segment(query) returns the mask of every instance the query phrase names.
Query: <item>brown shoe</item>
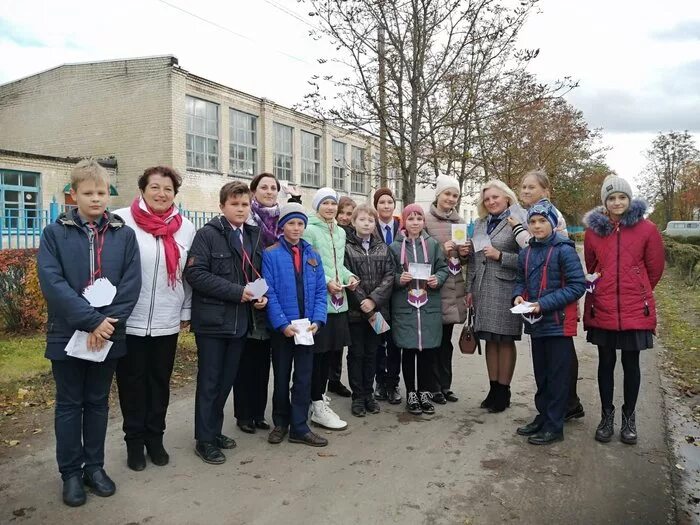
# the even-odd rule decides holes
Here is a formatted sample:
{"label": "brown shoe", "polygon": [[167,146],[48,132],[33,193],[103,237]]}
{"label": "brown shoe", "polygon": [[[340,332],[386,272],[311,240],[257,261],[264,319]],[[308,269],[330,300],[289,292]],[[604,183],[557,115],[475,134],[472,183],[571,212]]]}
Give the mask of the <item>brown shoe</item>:
{"label": "brown shoe", "polygon": [[272,444],[279,444],[282,442],[288,431],[287,428],[280,427],[276,425],[270,433],[268,437],[268,442]]}
{"label": "brown shoe", "polygon": [[328,445],[328,440],[310,431],[305,434],[300,436],[295,436],[290,433],[288,440],[291,443],[299,443],[304,444],[315,447],[324,447]]}

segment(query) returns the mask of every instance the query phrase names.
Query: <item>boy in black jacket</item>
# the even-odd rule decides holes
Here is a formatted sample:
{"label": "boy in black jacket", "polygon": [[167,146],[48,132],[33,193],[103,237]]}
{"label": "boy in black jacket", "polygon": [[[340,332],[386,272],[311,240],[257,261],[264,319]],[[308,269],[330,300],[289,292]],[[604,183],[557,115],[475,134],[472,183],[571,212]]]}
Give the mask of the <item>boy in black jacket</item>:
{"label": "boy in black jacket", "polygon": [[[71,193],[77,204],[77,208],[63,214],[43,231],[38,256],[39,280],[48,308],[47,339],[45,357],[51,360],[56,387],[55,420],[56,456],[63,483],[63,502],[70,506],[80,506],[86,502],[84,483],[98,496],[111,496],[116,490],[115,484],[104,471],[104,446],[108,416],[108,397],[118,358],[126,355],[125,334],[126,321],[138,300],[141,284],[140,259],[134,231],[125,225],[121,218],[105,211],[109,197],[109,176],[105,169],[93,160],[83,160],[71,172]],[[116,292],[109,304],[97,307],[90,304],[82,291],[98,279]],[[66,346],[77,331],[87,332],[87,352],[79,358],[67,355]]]}
{"label": "boy in black jacket", "polygon": [[370,319],[376,320],[375,314],[380,313],[389,323],[389,307],[393,286],[395,266],[387,245],[373,234],[377,220],[377,212],[367,204],[359,204],[352,213],[352,222],[355,231],[348,235],[345,256],[345,266],[360,279],[358,287],[348,294],[349,302],[349,321],[352,343],[349,348],[347,357],[349,382],[352,390],[352,414],[361,418],[368,412],[376,415],[380,410],[379,405],[375,399],[373,387],[376,363],[376,353],[381,341],[381,337],[370,324]]}
{"label": "boy in black jacket", "polygon": [[[258,277],[262,262],[262,246],[259,241],[260,229],[256,226],[246,224],[250,209],[250,189],[242,182],[234,181],[223,186],[220,191],[220,207],[222,215],[213,219],[197,232],[190,251],[184,275],[193,290],[191,328],[195,335],[198,353],[198,368],[195,407],[195,452],[205,463],[222,464],[227,459],[220,449],[233,449],[236,445],[235,440],[222,434],[225,404],[235,381],[241,354],[249,331],[250,305],[254,294],[244,287]],[[267,303],[267,297],[252,302],[254,309],[264,309]]]}

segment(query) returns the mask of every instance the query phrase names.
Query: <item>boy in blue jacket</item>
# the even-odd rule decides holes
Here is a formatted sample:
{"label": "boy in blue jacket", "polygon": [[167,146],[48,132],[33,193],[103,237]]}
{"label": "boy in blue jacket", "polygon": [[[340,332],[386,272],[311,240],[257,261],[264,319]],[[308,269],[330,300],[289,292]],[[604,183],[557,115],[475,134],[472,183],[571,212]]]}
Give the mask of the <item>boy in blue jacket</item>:
{"label": "boy in blue jacket", "polygon": [[[109,174],[95,160],[83,160],[71,172],[71,194],[77,204],[77,208],[63,214],[43,230],[38,257],[38,269],[40,285],[48,307],[46,358],[51,360],[56,389],[55,415],[56,457],[63,484],[63,500],[66,505],[79,506],[86,502],[85,485],[89,486],[97,496],[110,497],[116,490],[115,484],[104,471],[104,446],[108,417],[108,397],[118,358],[126,355],[125,334],[126,322],[138,299],[141,286],[140,258],[134,231],[125,225],[121,218],[106,211],[109,195]],[[117,290],[110,304],[94,308],[83,295],[83,290],[98,279],[107,279]],[[87,352],[108,352],[103,361],[68,356],[66,346],[76,331],[87,332]],[[113,344],[108,350],[104,347],[109,341]]]}
{"label": "boy in blue jacket", "polygon": [[[292,321],[307,318],[311,324],[308,330],[314,334],[326,322],[327,308],[325,276],[320,256],[309,243],[302,239],[308,219],[303,207],[297,203],[289,203],[281,207],[278,226],[283,232],[277,243],[267,248],[263,254],[263,276],[269,287],[267,312],[271,330],[272,361],[274,374],[273,409],[274,427],[268,438],[269,443],[280,444],[289,431],[289,442],[321,447],[328,445],[326,439],[312,432],[307,424],[308,411],[311,400],[311,380],[313,365],[313,346],[295,344],[294,338],[298,328],[292,325]],[[290,403],[290,377],[292,382]],[[295,372],[292,378],[292,364]]]}
{"label": "boy in blue jacket", "polygon": [[577,315],[576,302],[585,293],[585,279],[583,269],[573,241],[556,232],[558,217],[556,208],[547,200],[541,200],[528,210],[528,229],[533,236],[528,245],[519,255],[517,279],[513,294],[515,305],[528,301],[534,304],[532,312],[526,315],[525,332],[531,336],[533,366],[537,389],[534,402],[539,413],[532,422],[516,430],[519,435],[528,436],[528,442],[535,445],[545,445],[563,440],[563,427],[568,395],[570,362],[573,351],[573,338],[577,331]]}

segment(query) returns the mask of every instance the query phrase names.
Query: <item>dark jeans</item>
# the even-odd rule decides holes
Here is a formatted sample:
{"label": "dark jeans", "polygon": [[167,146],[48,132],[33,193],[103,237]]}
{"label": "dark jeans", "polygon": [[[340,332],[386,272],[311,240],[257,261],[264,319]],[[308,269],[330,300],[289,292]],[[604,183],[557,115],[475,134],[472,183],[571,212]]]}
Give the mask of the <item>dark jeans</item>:
{"label": "dark jeans", "polygon": [[364,398],[374,393],[374,378],[376,366],[376,352],[382,337],[377,334],[369,323],[365,322],[349,323],[352,342],[348,349],[347,362],[349,381],[353,399]]}
{"label": "dark jeans", "polygon": [[415,349],[403,349],[402,362],[402,370],[407,394],[409,391],[420,391],[435,392],[435,386],[433,365],[436,348],[419,350]]}
{"label": "dark jeans", "polygon": [[567,403],[567,412],[574,410],[580,403],[580,399],[577,393],[577,387],[579,364],[574,344],[571,347],[571,355],[570,376],[569,391]]}
{"label": "dark jeans", "polygon": [[375,377],[377,385],[382,385],[388,388],[396,388],[399,384],[402,360],[402,354],[401,349],[396,346],[391,335],[390,330],[379,337],[384,337],[384,342],[378,346],[376,354],[376,375]]}
{"label": "dark jeans", "polygon": [[170,380],[173,368],[178,338],[178,333],[171,335],[154,337],[148,336],[143,337],[131,335],[126,335],[127,354],[119,360],[116,373],[120,404],[123,417],[123,429],[126,441],[135,440],[143,440],[153,437],[161,436],[166,428],[165,421],[170,395]]}
{"label": "dark jeans", "polygon": [[538,411],[537,419],[544,424],[541,430],[558,433],[563,432],[564,419],[566,412],[569,388],[571,351],[573,347],[573,337],[555,337],[531,338],[533,366],[537,390],[535,396],[535,404]]}
{"label": "dark jeans", "polygon": [[252,424],[257,421],[263,421],[265,417],[265,411],[267,403],[271,361],[271,347],[270,340],[247,339],[241,357],[238,374],[234,388],[234,414],[239,424]]}
{"label": "dark jeans", "polygon": [[[311,396],[311,380],[314,358],[313,347],[309,346],[295,345],[293,338],[287,338],[276,332],[272,337],[272,363],[274,374],[273,407],[273,425],[285,428],[290,427],[290,432],[294,435],[300,436],[310,431],[307,424],[308,412]],[[292,383],[290,392],[290,378]]]}
{"label": "dark jeans", "polygon": [[329,383],[337,383],[341,381],[342,373],[342,369],[343,357],[344,349],[337,352],[332,352],[332,355],[330,356],[330,360]]}
{"label": "dark jeans", "polygon": [[195,401],[195,440],[203,442],[213,442],[218,435],[222,434],[224,415],[224,408],[236,378],[241,354],[246,338],[217,338],[195,334],[198,356],[198,368]]}
{"label": "dark jeans", "polygon": [[64,360],[51,360],[56,389],[55,418],[56,456],[60,474],[63,480],[81,474],[82,469],[92,472],[104,466],[104,448],[109,408],[108,399],[113,376],[117,365],[117,359],[108,359],[100,363],[70,357]]}
{"label": "dark jeans", "polygon": [[[623,383],[624,403],[625,412],[628,414],[632,413],[635,409],[641,382],[641,373],[639,363],[640,351],[629,350],[621,351],[621,359],[624,375]],[[598,347],[599,356],[598,373],[598,382],[602,408],[610,411],[613,407],[614,381],[614,371],[616,363],[616,350],[613,348]]]}
{"label": "dark jeans", "polygon": [[452,376],[452,362],[453,352],[452,337],[454,324],[443,324],[442,329],[442,336],[441,343],[436,352],[434,359],[434,370],[436,378],[437,386],[436,392],[447,392],[451,390]]}
{"label": "dark jeans", "polygon": [[330,370],[331,354],[336,353],[337,352],[327,351],[325,352],[313,354],[313,366],[311,382],[311,401],[317,401],[322,400],[327,388],[328,381]]}

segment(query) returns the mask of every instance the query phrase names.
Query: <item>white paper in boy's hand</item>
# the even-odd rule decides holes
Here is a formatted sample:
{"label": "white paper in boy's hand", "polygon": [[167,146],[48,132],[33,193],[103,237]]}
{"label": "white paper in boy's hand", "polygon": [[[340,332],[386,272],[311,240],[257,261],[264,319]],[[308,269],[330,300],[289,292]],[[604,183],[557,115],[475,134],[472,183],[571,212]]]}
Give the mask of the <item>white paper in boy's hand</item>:
{"label": "white paper in boy's hand", "polygon": [[73,335],[66,346],[65,351],[69,356],[89,361],[100,362],[104,361],[113,343],[112,341],[106,341],[101,349],[97,351],[92,351],[88,349],[87,344],[89,333],[81,331],[75,331]]}
{"label": "white paper in boy's hand", "polygon": [[472,243],[474,252],[482,251],[486,247],[491,246],[491,242],[488,236],[483,234],[479,234],[472,237]]}
{"label": "white paper in boy's hand", "polygon": [[308,318],[304,318],[291,321],[291,325],[297,329],[297,332],[294,336],[294,340],[296,345],[304,345],[309,346],[314,344],[314,338],[312,332],[308,330],[311,324]]}
{"label": "white paper in boy's hand", "polygon": [[381,334],[386,332],[390,330],[390,326],[389,325],[383,316],[380,312],[376,312],[375,314],[371,316],[368,320],[370,324],[374,330],[377,334]]}
{"label": "white paper in boy's hand", "polygon": [[264,278],[259,278],[254,281],[250,282],[246,284],[245,289],[249,290],[253,295],[253,300],[256,300],[262,298],[269,288]]}
{"label": "white paper in boy's hand", "polygon": [[514,314],[520,314],[529,313],[534,310],[534,303],[525,301],[515,306],[509,310]]}
{"label": "white paper in boy's hand", "polygon": [[409,263],[408,273],[415,279],[422,280],[428,280],[431,275],[432,265],[425,263]]}
{"label": "white paper in boy's hand", "polygon": [[117,290],[115,286],[106,278],[99,278],[92,284],[87,287],[83,290],[83,297],[95,308],[106,306],[111,304],[116,294]]}
{"label": "white paper in boy's hand", "polygon": [[458,245],[464,245],[467,241],[467,224],[451,224],[451,239],[454,243]]}

